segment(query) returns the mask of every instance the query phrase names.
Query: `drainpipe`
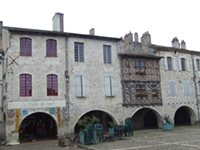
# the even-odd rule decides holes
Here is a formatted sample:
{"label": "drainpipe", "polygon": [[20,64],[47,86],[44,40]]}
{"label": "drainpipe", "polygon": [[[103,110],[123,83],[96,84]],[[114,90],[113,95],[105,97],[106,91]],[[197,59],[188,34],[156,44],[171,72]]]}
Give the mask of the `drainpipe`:
{"label": "drainpipe", "polygon": [[198,118],[199,126],[200,124],[199,111],[199,105],[198,96],[197,89],[196,80],[195,69],[194,64],[195,66],[193,55],[193,51],[191,55],[192,59],[193,73],[193,78],[195,86],[196,102],[197,108]]}
{"label": "drainpipe", "polygon": [[65,94],[66,102],[67,117],[68,125],[68,135],[70,135],[70,108],[69,104],[70,106],[69,97],[69,83],[68,68],[68,54],[67,47],[69,34],[68,33],[65,39],[65,63],[66,67],[65,71],[66,85],[66,96]]}

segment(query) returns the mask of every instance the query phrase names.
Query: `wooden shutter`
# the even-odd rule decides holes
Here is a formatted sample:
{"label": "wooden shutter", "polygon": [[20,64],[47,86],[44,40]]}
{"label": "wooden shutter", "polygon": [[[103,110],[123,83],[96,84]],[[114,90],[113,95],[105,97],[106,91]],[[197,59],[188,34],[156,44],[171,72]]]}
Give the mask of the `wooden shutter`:
{"label": "wooden shutter", "polygon": [[181,58],[178,58],[179,62],[179,71],[183,71],[182,70]]}
{"label": "wooden shutter", "polygon": [[170,81],[170,95],[172,96],[176,96],[175,84],[174,81]]}
{"label": "wooden shutter", "polygon": [[189,61],[190,60],[186,59],[187,69],[187,71],[190,71],[190,66]]}
{"label": "wooden shutter", "polygon": [[105,81],[105,95],[107,96],[111,96],[111,92],[110,81],[110,76],[106,76],[104,77]]}
{"label": "wooden shutter", "polygon": [[185,96],[189,96],[190,95],[189,92],[189,83],[186,81],[184,81],[184,92]]}
{"label": "wooden shutter", "polygon": [[114,77],[112,76],[110,76],[111,81],[110,79],[111,83],[111,96],[115,96],[114,81]]}
{"label": "wooden shutter", "polygon": [[81,75],[75,75],[75,91],[76,97],[81,97],[82,93],[81,95]]}
{"label": "wooden shutter", "polygon": [[164,64],[165,70],[169,70],[168,69],[167,57],[165,55],[164,60]]}
{"label": "wooden shutter", "polygon": [[176,68],[176,57],[173,57],[173,68],[176,72],[177,69]]}
{"label": "wooden shutter", "polygon": [[82,75],[82,96],[85,97],[86,97],[86,80],[85,75]]}

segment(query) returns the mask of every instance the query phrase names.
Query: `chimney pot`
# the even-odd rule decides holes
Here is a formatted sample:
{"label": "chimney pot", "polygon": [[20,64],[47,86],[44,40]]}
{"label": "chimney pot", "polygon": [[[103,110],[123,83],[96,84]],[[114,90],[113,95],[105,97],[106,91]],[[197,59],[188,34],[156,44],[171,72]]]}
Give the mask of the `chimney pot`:
{"label": "chimney pot", "polygon": [[150,46],[151,44],[151,36],[148,31],[144,33],[141,38],[141,44],[144,46]]}
{"label": "chimney pot", "polygon": [[95,29],[93,28],[91,28],[89,32],[90,35],[95,35]]}
{"label": "chimney pot", "polygon": [[180,48],[180,44],[178,39],[176,38],[178,37],[174,37],[172,41],[172,47],[176,48]]}
{"label": "chimney pot", "polygon": [[134,35],[135,41],[136,42],[138,42],[138,33],[136,31]]}
{"label": "chimney pot", "polygon": [[186,44],[184,40],[182,40],[181,43],[181,49],[186,49]]}
{"label": "chimney pot", "polygon": [[63,14],[61,13],[55,13],[55,14],[52,20],[53,20],[53,31],[58,31],[63,32],[64,30],[64,23]]}

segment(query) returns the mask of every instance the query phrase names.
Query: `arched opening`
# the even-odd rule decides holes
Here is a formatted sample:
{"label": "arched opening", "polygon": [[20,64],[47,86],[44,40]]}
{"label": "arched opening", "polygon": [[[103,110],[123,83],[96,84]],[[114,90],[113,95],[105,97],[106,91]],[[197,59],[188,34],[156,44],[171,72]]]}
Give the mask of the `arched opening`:
{"label": "arched opening", "polygon": [[[40,141],[50,140],[54,140],[56,139],[57,131],[57,126],[55,120],[49,115],[45,113],[33,113],[25,118],[20,125],[19,134],[19,141],[22,142]],[[41,127],[42,126],[44,127]]]}
{"label": "arched opening", "polygon": [[133,116],[132,118],[133,126],[134,129],[157,129],[158,127],[158,123],[159,117],[158,119],[159,114],[158,114],[154,111],[152,109],[146,108],[145,108],[138,110]]}
{"label": "arched opening", "polygon": [[[107,128],[111,126],[110,125],[108,122],[114,122],[116,123],[114,119],[107,113],[102,111],[95,110],[93,111],[88,112],[82,116],[79,120],[83,119],[85,116],[92,117],[93,115],[101,121],[99,123],[103,125],[103,130],[105,131],[109,129]],[[77,123],[76,124],[74,130],[75,133],[79,133],[80,130],[84,128],[84,126],[82,126]],[[97,123],[96,121],[94,124]]]}
{"label": "arched opening", "polygon": [[174,120],[176,126],[179,125],[191,125],[191,119],[189,111],[187,107],[181,107],[176,111],[175,115]]}

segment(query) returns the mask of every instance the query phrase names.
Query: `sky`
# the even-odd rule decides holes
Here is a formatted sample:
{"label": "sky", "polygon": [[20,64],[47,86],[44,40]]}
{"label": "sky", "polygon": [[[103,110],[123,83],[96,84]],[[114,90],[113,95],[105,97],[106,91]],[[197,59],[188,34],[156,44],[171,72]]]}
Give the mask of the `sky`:
{"label": "sky", "polygon": [[200,34],[200,0],[58,0],[54,1],[50,0],[36,0],[32,1],[24,0],[0,0],[0,21],[3,21],[3,26],[48,30],[52,30],[52,18],[56,12],[63,13],[64,15],[64,32],[88,34],[91,28],[95,28],[95,35],[119,38],[130,32],[134,33],[137,32],[139,36],[139,42],[143,33],[147,31],[151,34],[151,40],[152,44],[161,45],[171,47],[171,42],[174,37],[178,37],[180,44],[183,39],[186,43],[186,49],[191,50],[200,51],[200,43],[198,38]]}

